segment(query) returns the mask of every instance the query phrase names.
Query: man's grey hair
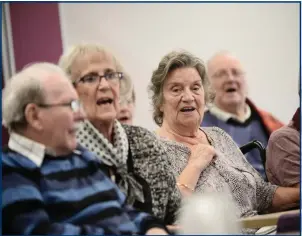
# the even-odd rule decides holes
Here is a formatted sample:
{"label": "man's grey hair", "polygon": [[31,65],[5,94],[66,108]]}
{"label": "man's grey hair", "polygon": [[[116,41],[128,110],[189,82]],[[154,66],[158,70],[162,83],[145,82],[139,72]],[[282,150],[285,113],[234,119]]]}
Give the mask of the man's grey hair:
{"label": "man's grey hair", "polygon": [[61,68],[54,64],[45,62],[35,63],[27,65],[23,69],[8,80],[2,92],[2,124],[10,131],[16,131],[23,128],[27,126],[27,122],[24,111],[27,105],[31,103],[39,104],[45,102],[45,91],[42,85],[43,78],[46,78],[48,75],[55,74],[61,75],[67,79],[67,76]]}
{"label": "man's grey hair", "polygon": [[[108,49],[101,45],[96,43],[79,43],[81,44],[76,44],[68,48],[61,56],[58,62],[58,64],[67,74],[73,84],[78,78],[78,72],[75,68],[75,63],[79,60],[85,60],[86,57],[97,53],[104,54],[112,56],[114,62],[116,67],[116,70],[125,74],[125,71],[120,62],[116,58]],[[120,82],[120,96],[123,97],[128,96],[128,94],[131,94],[132,84],[131,77],[126,74]]]}

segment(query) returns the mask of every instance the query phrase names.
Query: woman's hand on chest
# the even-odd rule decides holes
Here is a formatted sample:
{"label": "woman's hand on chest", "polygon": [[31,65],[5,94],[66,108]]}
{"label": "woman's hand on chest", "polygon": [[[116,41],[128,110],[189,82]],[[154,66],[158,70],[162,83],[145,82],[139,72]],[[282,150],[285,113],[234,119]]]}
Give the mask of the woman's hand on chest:
{"label": "woman's hand on chest", "polygon": [[190,147],[191,153],[189,160],[188,165],[191,165],[199,169],[201,173],[211,162],[216,155],[216,151],[215,151],[214,147],[211,146],[207,144],[203,144],[199,143],[200,144],[193,145]]}

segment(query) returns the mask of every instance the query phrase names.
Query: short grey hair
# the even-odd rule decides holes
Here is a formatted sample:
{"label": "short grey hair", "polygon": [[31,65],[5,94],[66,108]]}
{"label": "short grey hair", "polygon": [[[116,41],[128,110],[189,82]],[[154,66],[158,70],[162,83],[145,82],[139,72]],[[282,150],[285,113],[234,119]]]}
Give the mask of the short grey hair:
{"label": "short grey hair", "polygon": [[40,63],[35,63],[29,64],[7,81],[3,90],[2,97],[2,124],[10,131],[18,131],[18,130],[26,127],[27,121],[24,112],[27,105],[31,103],[35,103],[37,104],[45,102],[45,91],[42,85],[42,77],[52,74],[58,74],[63,76],[67,78],[66,74],[57,66],[53,64],[45,62]]}
{"label": "short grey hair", "polygon": [[[77,72],[74,71],[74,66],[77,61],[78,60],[82,59],[92,54],[99,53],[109,55],[113,58],[116,68],[117,71],[125,73],[125,71],[121,64],[111,52],[100,44],[92,43],[83,43],[79,44],[76,44],[70,47],[63,53],[59,59],[58,64],[67,74],[69,77],[72,83],[77,79]],[[131,77],[125,76],[124,77],[120,82],[120,95],[123,96],[127,94],[131,91],[132,86],[132,82],[130,78]]]}
{"label": "short grey hair", "polygon": [[163,112],[160,111],[160,107],[163,102],[163,86],[169,74],[173,71],[180,68],[195,68],[198,72],[201,78],[202,84],[204,88],[205,94],[205,99],[206,103],[211,102],[213,98],[213,94],[210,86],[206,70],[206,66],[202,60],[188,52],[183,50],[179,51],[173,51],[164,56],[161,60],[157,69],[153,73],[151,78],[151,82],[149,86],[149,91],[151,95],[152,104],[153,108],[153,119],[157,125],[161,126],[163,121]]}

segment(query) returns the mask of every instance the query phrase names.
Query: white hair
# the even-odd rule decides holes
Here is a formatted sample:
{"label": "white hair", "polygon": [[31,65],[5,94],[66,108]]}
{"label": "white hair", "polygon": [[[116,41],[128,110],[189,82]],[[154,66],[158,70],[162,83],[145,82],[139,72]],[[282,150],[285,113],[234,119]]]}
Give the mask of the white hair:
{"label": "white hair", "polygon": [[112,56],[113,59],[116,67],[116,70],[125,74],[124,77],[120,82],[120,96],[123,97],[127,97],[131,95],[132,87],[132,82],[130,77],[126,74],[124,69],[120,63],[112,53],[107,49],[101,45],[96,43],[83,43],[79,44],[76,44],[68,48],[59,59],[58,64],[67,74],[72,83],[76,80],[73,68],[77,60],[80,59],[84,58],[86,56],[96,53],[106,54]]}
{"label": "white hair", "polygon": [[42,86],[42,79],[51,74],[57,74],[62,76],[67,79],[67,77],[63,70],[59,67],[53,64],[45,62],[37,63],[30,64],[26,66],[19,72],[11,78],[7,82],[2,92],[2,116],[3,114],[2,123],[3,125],[8,128],[9,131],[16,131],[18,128],[25,127],[27,123],[24,112],[27,104],[32,103],[43,103],[45,98],[45,92]]}

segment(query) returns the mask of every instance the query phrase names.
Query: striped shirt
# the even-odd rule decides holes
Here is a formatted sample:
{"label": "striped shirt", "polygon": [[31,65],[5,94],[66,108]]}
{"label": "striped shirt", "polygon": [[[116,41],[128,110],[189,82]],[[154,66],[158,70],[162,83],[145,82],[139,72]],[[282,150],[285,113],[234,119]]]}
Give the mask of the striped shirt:
{"label": "striped shirt", "polygon": [[[146,213],[140,212],[125,204],[125,196],[109,178],[102,171],[103,167],[93,154],[79,146],[75,152],[65,156],[55,156],[48,154],[47,150],[38,144],[19,135],[11,135],[15,140],[10,140],[9,147],[2,152],[2,220],[3,234],[67,234],[71,235],[88,234],[143,234],[149,229],[155,227],[166,229],[159,220]],[[34,159],[24,155],[26,149],[31,155]]]}

